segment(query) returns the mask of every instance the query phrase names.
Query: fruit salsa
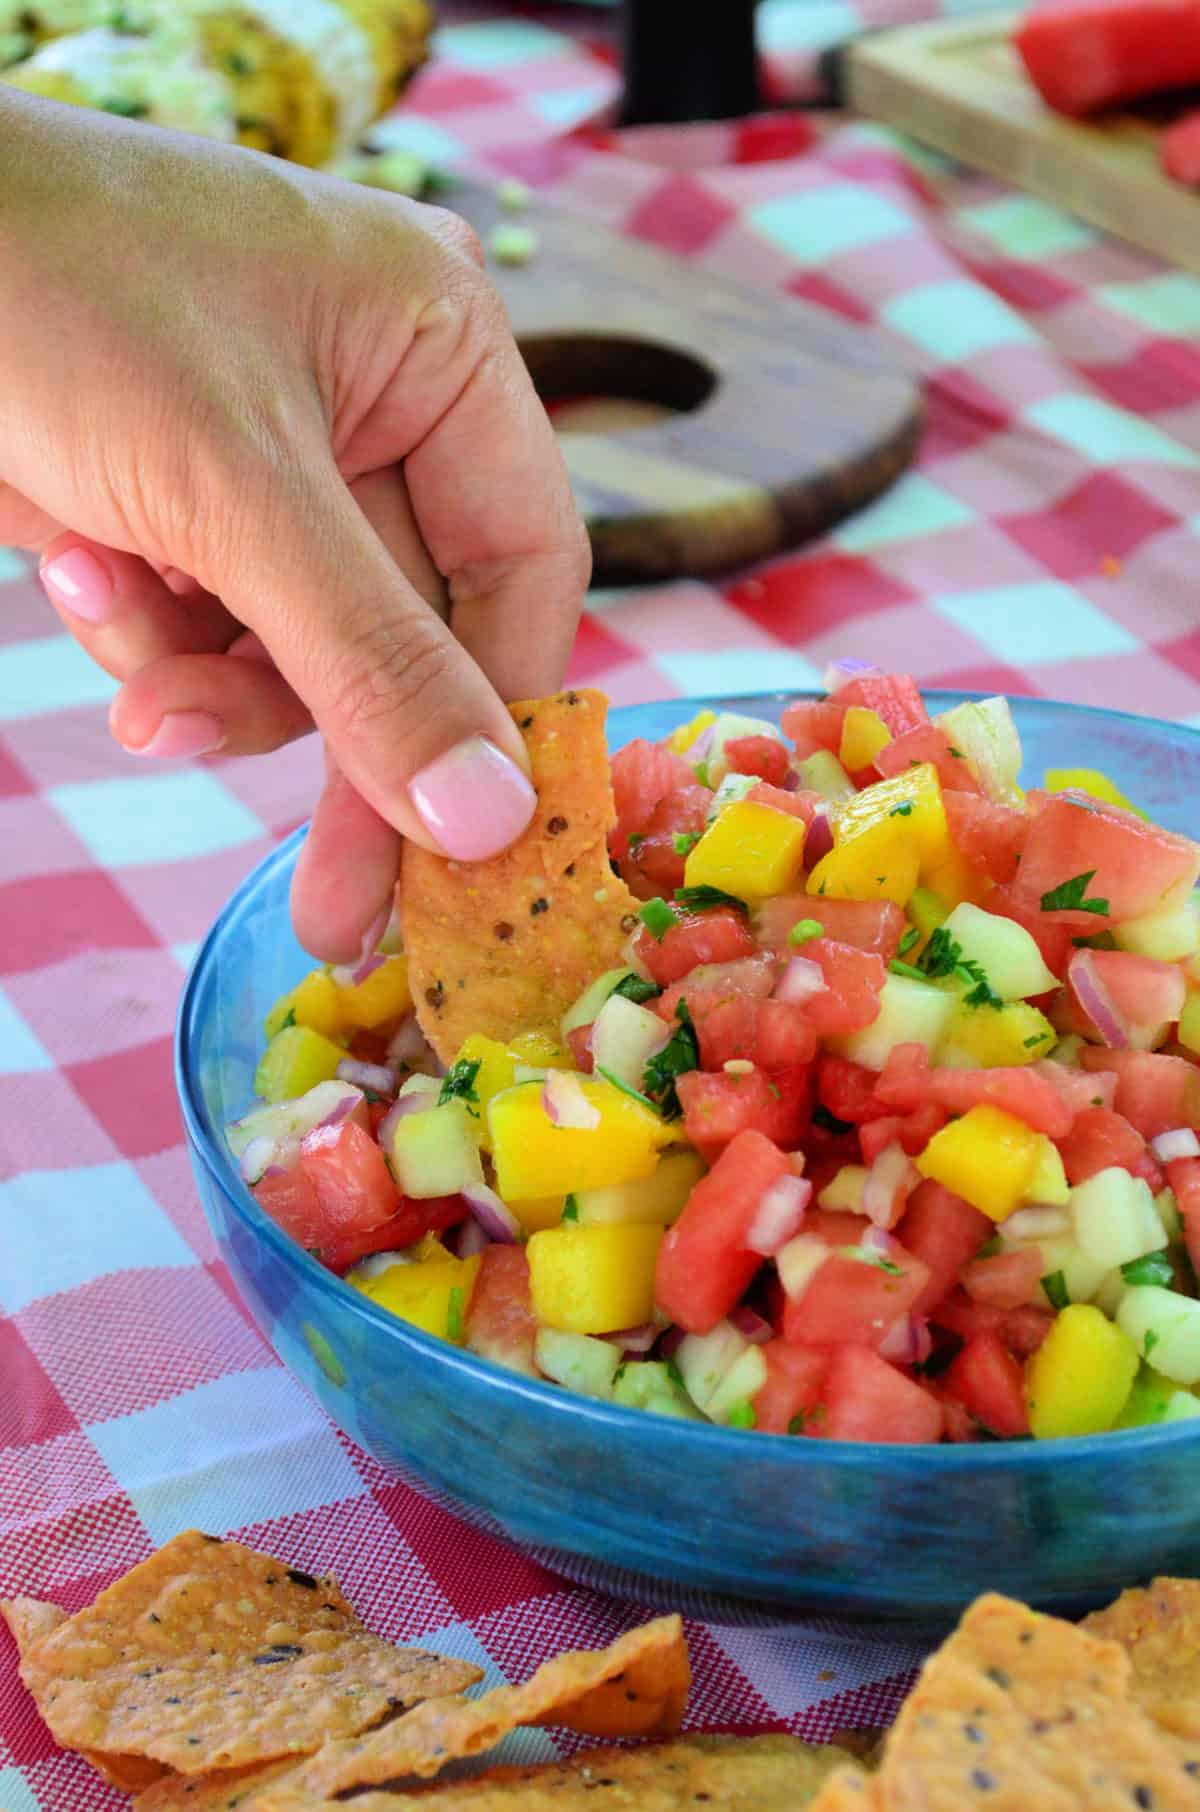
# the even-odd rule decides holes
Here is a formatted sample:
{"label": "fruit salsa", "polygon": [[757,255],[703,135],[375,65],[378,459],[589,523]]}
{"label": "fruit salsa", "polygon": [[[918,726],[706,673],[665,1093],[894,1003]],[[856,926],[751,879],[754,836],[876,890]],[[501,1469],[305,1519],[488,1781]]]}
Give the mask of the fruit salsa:
{"label": "fruit salsa", "polygon": [[[314,970],[274,1007],[255,1084],[263,1103],[229,1128],[229,1143],[262,1210],[379,1308],[488,1359],[594,1399],[776,1436],[906,1442],[1066,1437],[1200,1415],[1200,971],[1199,846],[1154,824],[1099,771],[1062,767],[1023,792],[1019,738],[1003,697],[961,703],[931,719],[914,680],[848,661],[831,668],[828,697],[795,700],[775,723],[706,709],[661,742],[632,741],[605,767],[600,695],[574,692],[512,710],[558,765],[533,772],[546,816],[501,864],[405,870],[400,919],[359,966]],[[442,871],[463,936],[461,967],[431,979],[421,941],[455,918],[422,916]],[[596,844],[554,871],[549,847],[590,812]],[[556,922],[554,875],[586,879]],[[585,763],[575,740],[590,710],[597,751]],[[615,943],[612,965],[594,974],[602,923]],[[446,1013],[480,1002],[467,1034]],[[520,882],[530,903],[519,915],[504,903]],[[504,961],[522,966],[506,992]]]}

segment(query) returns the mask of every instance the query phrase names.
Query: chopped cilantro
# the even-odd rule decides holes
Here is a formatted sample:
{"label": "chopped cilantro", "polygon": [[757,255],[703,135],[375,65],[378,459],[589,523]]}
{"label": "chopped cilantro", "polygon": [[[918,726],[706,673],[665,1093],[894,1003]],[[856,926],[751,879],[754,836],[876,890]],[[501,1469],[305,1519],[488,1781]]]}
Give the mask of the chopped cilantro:
{"label": "chopped cilantro", "polygon": [[481,1061],[460,1060],[453,1065],[443,1080],[438,1098],[438,1106],[443,1105],[455,1099],[461,1099],[467,1104],[469,1113],[478,1119],[478,1094],[474,1085],[481,1066]]}
{"label": "chopped cilantro", "polygon": [[1094,878],[1096,869],[1075,876],[1042,895],[1040,904],[1043,911],[1072,910],[1107,916],[1109,912],[1109,901],[1106,897],[1087,897],[1087,887]]}
{"label": "chopped cilantro", "polygon": [[674,1357],[665,1360],[665,1367],[668,1378],[681,1390],[685,1389],[685,1385],[683,1375]]}
{"label": "chopped cilantro", "polygon": [[700,761],[693,770],[698,783],[713,790],[710,778],[709,763],[705,760]]}
{"label": "chopped cilantro", "polygon": [[731,1406],[728,1413],[728,1422],[730,1426],[742,1429],[753,1429],[756,1425],[756,1417],[752,1404],[747,1400],[743,1400]]}
{"label": "chopped cilantro", "polygon": [[661,942],[665,934],[677,925],[678,920],[671,908],[663,899],[657,897],[648,901],[640,908],[638,917],[657,942]]}
{"label": "chopped cilantro", "polygon": [[133,119],[146,118],[150,111],[149,106],[144,102],[122,97],[109,97],[99,104],[101,110],[117,116]]}
{"label": "chopped cilantro", "polygon": [[902,1268],[881,1253],[860,1249],[862,1261],[874,1266],[893,1276],[903,1276]]}
{"label": "chopped cilantro", "polygon": [[976,1258],[982,1258],[994,1256],[1003,1251],[1003,1244],[1000,1236],[994,1236],[983,1243],[975,1254]]}
{"label": "chopped cilantro", "polygon": [[698,912],[717,907],[731,907],[745,915],[749,910],[745,901],[720,889],[705,885],[675,889],[674,897],[677,903],[690,911]]}
{"label": "chopped cilantro", "polygon": [[951,934],[939,926],[932,934],[920,959],[920,967],[929,978],[936,978],[953,974],[961,958],[961,947]]}
{"label": "chopped cilantro", "polygon": [[678,1024],[665,1045],[647,1061],[643,1074],[643,1087],[648,1095],[654,1099],[665,1118],[678,1118],[682,1112],[675,1085],[677,1076],[699,1068],[699,1051],[698,1040],[686,1001],[681,998],[676,1004],[675,1013]]}
{"label": "chopped cilantro", "polygon": [[984,1007],[999,1009],[1003,1007],[1004,1002],[991,988],[985,973],[977,963],[965,960],[960,966],[960,972],[964,973],[975,983],[964,997],[964,1004],[973,1008]]}
{"label": "chopped cilantro", "polygon": [[631,833],[628,838],[628,849],[631,854],[645,841],[645,833]]}
{"label": "chopped cilantro", "polygon": [[673,837],[673,848],[676,855],[686,856],[700,840],[700,833],[675,833]]}
{"label": "chopped cilantro", "polygon": [[655,1110],[655,1103],[643,1094],[624,1082],[609,1069],[598,1065],[597,1073],[618,1090],[648,1109]]}
{"label": "chopped cilantro", "polygon": [[893,959],[888,963],[889,972],[924,982],[928,979],[918,967],[898,959]]}
{"label": "chopped cilantro", "polygon": [[823,879],[818,889],[818,896],[823,896],[826,894],[827,884]]}
{"label": "chopped cilantro", "polygon": [[1151,1353],[1159,1343],[1160,1337],[1154,1330],[1148,1329],[1145,1334],[1143,1344],[1143,1350],[1144,1356],[1148,1359]]}
{"label": "chopped cilantro", "polygon": [[1090,1104],[1095,1107],[1104,1107],[1104,1099],[1103,1095],[1098,1097],[1092,1097]]}
{"label": "chopped cilantro", "polygon": [[1139,1257],[1122,1265],[1121,1274],[1126,1283],[1132,1286],[1145,1285],[1155,1285],[1171,1289],[1175,1281],[1174,1268],[1167,1250],[1163,1249]]}
{"label": "chopped cilantro", "polygon": [[294,1007],[289,1009],[278,1030],[288,1029],[294,1027],[297,1023],[295,1010]]}
{"label": "chopped cilantro", "polygon": [[767,1077],[767,1087],[772,1096],[778,1101],[781,1097],[781,1091],[777,1083]]}
{"label": "chopped cilantro", "polygon": [[364,1085],[363,1090],[364,1097],[368,1105],[375,1105],[381,1102],[384,1098],[379,1092],[369,1087]]}
{"label": "chopped cilantro", "polygon": [[1071,1301],[1062,1269],[1044,1275],[1040,1280],[1042,1289],[1051,1305],[1057,1312],[1065,1309]]}
{"label": "chopped cilantro", "polygon": [[613,1381],[614,1385],[620,1382],[624,1376],[628,1368],[628,1362],[622,1362],[617,1368],[613,1376]]}
{"label": "chopped cilantro", "polygon": [[912,800],[907,800],[899,803],[890,809],[888,816],[899,816],[906,817],[911,816],[914,808]]}
{"label": "chopped cilantro", "polygon": [[1030,1036],[1023,1041],[1024,1048],[1031,1049],[1044,1042],[1051,1037],[1051,1033],[1039,1033]]}
{"label": "chopped cilantro", "polygon": [[457,1341],[462,1338],[463,1326],[464,1291],[461,1286],[454,1286],[449,1292],[447,1310],[447,1335],[450,1340]]}
{"label": "chopped cilantro", "polygon": [[656,983],[632,972],[623,978],[614,988],[613,993],[629,1000],[636,1004],[641,1004],[660,995],[662,991]]}
{"label": "chopped cilantro", "polygon": [[950,756],[957,759],[965,759],[963,752],[958,748],[951,745],[948,750]]}
{"label": "chopped cilantro", "polygon": [[803,1434],[806,1418],[806,1413],[801,1411],[791,1417],[788,1424],[787,1433],[791,1435],[799,1435]]}
{"label": "chopped cilantro", "polygon": [[845,1134],[854,1130],[853,1123],[838,1119],[823,1104],[819,1104],[812,1110],[811,1123],[835,1136]]}
{"label": "chopped cilantro", "polygon": [[805,918],[793,925],[787,936],[787,942],[790,947],[796,948],[824,935],[824,926],[818,921],[811,918]]}
{"label": "chopped cilantro", "polygon": [[578,1206],[576,1197],[574,1193],[566,1194],[561,1218],[563,1222],[578,1222]]}
{"label": "chopped cilantro", "polygon": [[920,939],[920,932],[916,926],[909,926],[900,940],[897,953],[899,957],[904,957]]}

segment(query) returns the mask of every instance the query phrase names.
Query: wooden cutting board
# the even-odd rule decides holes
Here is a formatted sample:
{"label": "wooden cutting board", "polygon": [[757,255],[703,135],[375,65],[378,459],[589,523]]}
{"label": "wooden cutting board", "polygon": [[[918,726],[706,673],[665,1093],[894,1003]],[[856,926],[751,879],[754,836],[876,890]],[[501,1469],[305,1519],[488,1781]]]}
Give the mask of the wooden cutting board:
{"label": "wooden cutting board", "polygon": [[1048,199],[1084,219],[1184,267],[1200,272],[1200,196],[1167,178],[1158,167],[1158,138],[1171,117],[1198,104],[1196,95],[1080,123],[1050,111],[1033,87],[1009,39],[1019,13],[1011,11],[969,20],[941,21],[880,32],[849,45],[842,62],[842,92],[848,105],[950,155]]}
{"label": "wooden cutting board", "polygon": [[[645,425],[563,435],[561,443],[592,541],[597,585],[712,573],[772,555],[819,533],[872,499],[897,477],[914,454],[921,422],[919,389],[862,328],[812,304],[739,286],[597,225],[535,203],[519,219],[536,230],[540,244],[533,262],[515,269],[488,263],[539,391],[545,400],[600,396],[638,399],[683,411]],[[468,218],[485,243],[502,214],[493,193],[462,184],[438,198]]]}

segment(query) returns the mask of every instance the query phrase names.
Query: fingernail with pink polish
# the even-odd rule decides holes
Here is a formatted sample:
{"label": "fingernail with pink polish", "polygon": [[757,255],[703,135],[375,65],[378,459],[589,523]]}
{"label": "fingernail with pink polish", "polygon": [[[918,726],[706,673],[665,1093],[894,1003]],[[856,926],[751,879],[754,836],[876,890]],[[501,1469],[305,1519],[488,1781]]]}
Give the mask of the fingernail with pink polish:
{"label": "fingernail with pink polish", "polygon": [[84,547],[76,546],[44,562],[39,570],[42,583],[54,601],[72,614],[96,625],[104,624],[113,612],[114,590],[111,575],[101,560]]}
{"label": "fingernail with pink polish", "polygon": [[167,760],[192,758],[215,752],[226,741],[223,724],[212,714],[201,711],[179,711],[166,714],[149,742],[135,748],[125,745],[129,753],[140,756]]}
{"label": "fingernail with pink polish", "polygon": [[495,745],[480,735],[465,739],[419,771],[408,784],[409,795],[423,823],[448,856],[464,861],[481,861],[507,848],[528,826],[537,802],[534,789],[521,769]]}

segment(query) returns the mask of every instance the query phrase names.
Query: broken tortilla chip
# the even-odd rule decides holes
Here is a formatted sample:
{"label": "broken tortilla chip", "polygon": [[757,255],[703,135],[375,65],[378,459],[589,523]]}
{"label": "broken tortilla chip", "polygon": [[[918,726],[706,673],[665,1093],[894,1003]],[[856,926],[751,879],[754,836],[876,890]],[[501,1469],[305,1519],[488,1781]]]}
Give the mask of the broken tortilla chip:
{"label": "broken tortilla chip", "polygon": [[41,1638],[22,1659],[21,1673],[54,1736],[64,1745],[112,1757],[150,1757],[187,1775],[312,1752],[329,1736],[348,1736],[431,1695],[455,1692],[481,1676],[477,1667],[414,1649],[396,1649],[365,1630],[332,1579],[320,1579],[246,1547],[191,1531],[181,1535],[100,1594],[95,1603]]}
{"label": "broken tortilla chip", "polygon": [[255,1798],[259,1790],[283,1776],[292,1773],[296,1765],[293,1757],[285,1760],[188,1776],[171,1774],[134,1801],[133,1812],[255,1812]]}
{"label": "broken tortilla chip", "polygon": [[707,1802],[725,1812],[801,1812],[826,1777],[845,1760],[844,1751],[809,1745],[789,1734],[769,1733],[750,1737],[696,1735],[665,1744],[626,1750],[600,1749],[583,1753],[566,1762],[520,1767],[500,1767],[468,1780],[411,1792],[369,1793],[346,1802],[315,1801],[304,1797],[263,1802],[261,1812],[330,1812],[338,1805],[360,1812],[403,1812],[404,1806],[430,1812],[691,1812]]}
{"label": "broken tortilla chip", "polygon": [[319,1797],[408,1776],[429,1777],[439,1772],[448,1762],[482,1753],[519,1725],[567,1725],[573,1713],[605,1720],[610,1734],[616,1734],[616,1696],[597,1698],[597,1690],[611,1684],[625,1689],[628,1701],[627,1735],[672,1735],[681,1721],[689,1674],[681,1619],[669,1615],[627,1633],[603,1651],[572,1651],[545,1663],[523,1685],[499,1687],[474,1700],[455,1698],[429,1702],[388,1725],[359,1737],[328,1742],[286,1785]]}
{"label": "broken tortilla chip", "polygon": [[1189,1775],[1200,1778],[1200,1581],[1162,1577],[1154,1580],[1147,1588],[1126,1590],[1111,1606],[1084,1619],[1082,1627],[1095,1636],[1118,1642],[1126,1650],[1131,1662],[1130,1694],[1172,1743]]}
{"label": "broken tortilla chip", "polygon": [[871,1793],[878,1812],[1077,1812],[1129,1812],[1138,1807],[1161,1812],[1200,1812],[1200,1788],[1189,1778],[1153,1724],[1127,1696],[1131,1662],[1119,1646],[997,1595],[986,1595],[970,1606],[956,1631],[928,1661],[888,1737]]}
{"label": "broken tortilla chip", "polygon": [[[0,1614],[12,1633],[17,1645],[19,1658],[23,1661],[37,1643],[68,1621],[68,1613],[56,1604],[24,1597],[0,1601]],[[128,1793],[136,1793],[171,1773],[162,1764],[134,1755],[107,1754],[84,1748],[78,1752],[111,1786]]]}
{"label": "broken tortilla chip", "polygon": [[829,1775],[811,1803],[807,1812],[878,1812],[882,1802],[877,1798],[875,1778],[854,1763],[838,1766]]}
{"label": "broken tortilla chip", "polygon": [[506,1042],[520,1032],[542,1032],[558,1040],[561,1017],[588,984],[622,962],[621,949],[635,925],[639,902],[610,867],[606,838],[615,816],[604,727],[607,703],[600,692],[579,689],[509,707],[526,743],[538,803],[529,827],[511,848],[485,863],[450,862],[408,842],[404,847],[399,902],[403,938],[418,1021],[441,1060],[449,1062],[470,1033]]}

